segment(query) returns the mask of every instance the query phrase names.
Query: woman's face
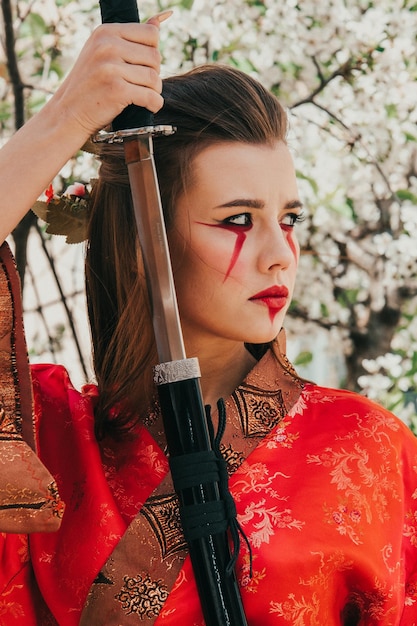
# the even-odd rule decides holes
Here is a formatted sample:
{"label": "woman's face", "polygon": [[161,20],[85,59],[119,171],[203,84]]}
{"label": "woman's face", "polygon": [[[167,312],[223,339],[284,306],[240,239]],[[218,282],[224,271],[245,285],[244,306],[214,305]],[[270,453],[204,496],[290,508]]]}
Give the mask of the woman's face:
{"label": "woman's face", "polygon": [[195,158],[192,167],[192,181],[186,192],[179,199],[169,239],[180,314],[186,344],[201,349],[205,342],[220,339],[242,342],[261,343],[272,340],[280,330],[293,293],[299,250],[294,230],[301,213],[294,168],[288,148],[281,140],[273,146],[223,142],[206,148]]}

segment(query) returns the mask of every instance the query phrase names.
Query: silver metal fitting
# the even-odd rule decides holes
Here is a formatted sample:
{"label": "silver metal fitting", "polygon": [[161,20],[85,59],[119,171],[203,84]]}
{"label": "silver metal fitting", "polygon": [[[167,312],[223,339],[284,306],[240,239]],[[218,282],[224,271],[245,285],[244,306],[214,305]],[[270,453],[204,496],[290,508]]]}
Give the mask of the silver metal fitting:
{"label": "silver metal fitting", "polygon": [[154,126],[149,126],[137,128],[118,130],[119,131],[109,132],[101,131],[91,138],[94,143],[122,143],[126,139],[131,139],[138,136],[148,135],[155,136],[168,136],[173,134],[176,132],[176,128],[170,125],[158,125]]}
{"label": "silver metal fitting", "polygon": [[154,381],[156,385],[160,385],[192,379],[201,377],[201,374],[198,359],[194,357],[185,359],[177,360],[159,364],[154,367]]}

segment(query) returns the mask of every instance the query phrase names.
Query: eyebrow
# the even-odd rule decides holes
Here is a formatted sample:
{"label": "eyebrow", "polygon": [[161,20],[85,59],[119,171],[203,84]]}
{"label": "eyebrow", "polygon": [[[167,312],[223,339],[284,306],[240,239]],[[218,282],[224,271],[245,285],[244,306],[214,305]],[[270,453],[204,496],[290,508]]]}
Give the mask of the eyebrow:
{"label": "eyebrow", "polygon": [[[253,199],[239,198],[234,200],[224,203],[214,208],[218,209],[240,207],[244,207],[254,209],[262,209],[265,205],[264,201]],[[297,209],[303,208],[303,203],[299,199],[295,199],[288,202],[284,205],[284,210]]]}

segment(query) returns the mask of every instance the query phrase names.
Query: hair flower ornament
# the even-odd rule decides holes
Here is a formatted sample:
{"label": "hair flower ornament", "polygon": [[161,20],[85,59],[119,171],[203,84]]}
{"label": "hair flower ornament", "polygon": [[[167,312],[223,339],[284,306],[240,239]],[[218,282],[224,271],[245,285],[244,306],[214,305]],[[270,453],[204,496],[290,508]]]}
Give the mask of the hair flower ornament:
{"label": "hair flower ornament", "polygon": [[55,195],[52,184],[45,191],[46,201],[38,200],[32,207],[32,211],[42,220],[47,223],[46,232],[50,234],[66,236],[66,243],[72,244],[84,242],[87,237],[87,228],[90,212],[89,200],[90,198],[90,193],[85,185],[79,182],[75,182],[69,186],[62,195]]}

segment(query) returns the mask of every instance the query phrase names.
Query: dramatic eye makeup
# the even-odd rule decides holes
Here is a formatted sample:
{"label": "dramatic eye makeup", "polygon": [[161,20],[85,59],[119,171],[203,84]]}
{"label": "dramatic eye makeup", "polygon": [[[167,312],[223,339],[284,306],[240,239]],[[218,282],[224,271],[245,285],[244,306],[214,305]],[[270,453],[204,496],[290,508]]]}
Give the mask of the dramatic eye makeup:
{"label": "dramatic eye makeup", "polygon": [[[246,239],[246,234],[253,226],[253,218],[251,212],[247,212],[243,211],[226,217],[218,223],[212,224],[204,222],[196,222],[199,224],[214,228],[218,228],[228,230],[236,235],[236,240],[230,262],[223,281],[224,283],[229,276],[238,259],[244,243]],[[302,210],[302,203],[297,199],[287,203],[284,208],[285,213],[280,220],[280,224],[283,231],[287,233],[287,240],[295,257],[297,257],[297,249],[292,236],[293,229],[296,223],[303,221],[304,217]],[[224,209],[240,208],[259,209],[264,209],[265,205],[262,201],[249,199],[238,199],[224,204],[215,208]]]}
{"label": "dramatic eye makeup", "polygon": [[297,223],[301,223],[305,218],[305,214],[302,203],[297,199],[286,204],[285,208],[288,212],[284,214],[280,221],[281,228],[286,234],[287,241],[296,260],[298,257],[298,251],[296,243],[293,237],[294,227]]}
{"label": "dramatic eye makeup", "polygon": [[249,213],[241,213],[229,217],[217,224],[209,224],[202,222],[197,222],[197,223],[214,228],[224,229],[234,233],[236,236],[236,241],[229,265],[224,278],[223,282],[225,282],[237,261],[246,238],[246,232],[252,228],[252,219]]}
{"label": "dramatic eye makeup", "polygon": [[302,223],[305,219],[305,215],[303,211],[299,213],[288,213],[282,218],[281,222],[281,227],[285,230],[292,230],[297,223]]}
{"label": "dramatic eye makeup", "polygon": [[252,225],[252,217],[250,213],[241,213],[225,218],[222,222],[223,224],[228,225],[235,225],[240,227],[244,227]]}
{"label": "dramatic eye makeup", "polygon": [[[198,222],[211,227],[225,229],[236,234],[236,241],[229,265],[224,278],[223,282],[225,282],[229,276],[238,259],[246,238],[246,232],[252,228],[252,218],[250,213],[246,212],[239,212],[226,218],[220,222],[215,224],[210,224]],[[215,208],[222,209],[240,209],[244,208],[253,209],[260,209],[264,207],[264,203],[257,200],[243,198],[239,198],[225,203]]]}

